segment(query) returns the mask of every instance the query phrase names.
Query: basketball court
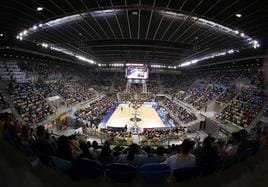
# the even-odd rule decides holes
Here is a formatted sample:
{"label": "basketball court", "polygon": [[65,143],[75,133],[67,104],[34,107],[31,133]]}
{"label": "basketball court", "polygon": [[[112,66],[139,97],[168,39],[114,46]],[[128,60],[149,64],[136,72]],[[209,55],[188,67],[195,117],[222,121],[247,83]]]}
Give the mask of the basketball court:
{"label": "basketball court", "polygon": [[[119,104],[108,120],[105,125],[107,129],[109,127],[120,128],[124,128],[127,124],[127,128],[130,128],[134,126],[135,122],[134,118],[135,114],[135,111],[132,104]],[[136,114],[137,120],[137,124],[139,128],[158,128],[165,127],[165,125],[158,114],[155,109],[154,109],[152,104],[144,104],[139,108],[138,109]],[[104,125],[105,122],[102,122],[102,125]]]}

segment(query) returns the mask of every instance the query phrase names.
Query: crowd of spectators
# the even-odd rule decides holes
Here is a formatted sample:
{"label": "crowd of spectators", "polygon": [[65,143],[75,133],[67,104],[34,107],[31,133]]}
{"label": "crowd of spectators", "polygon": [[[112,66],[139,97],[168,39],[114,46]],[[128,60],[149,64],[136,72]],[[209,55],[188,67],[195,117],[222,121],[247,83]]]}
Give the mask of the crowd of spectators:
{"label": "crowd of spectators", "polygon": [[134,95],[130,93],[119,93],[119,100],[122,101],[130,101],[128,102],[134,101]]}
{"label": "crowd of spectators", "polygon": [[37,73],[42,79],[47,80],[51,80],[70,79],[76,77],[78,67],[74,65],[56,61],[52,62],[54,63],[44,62],[39,61],[37,62],[32,60],[29,60],[25,61],[19,61],[19,64],[23,71],[34,74]]}
{"label": "crowd of spectators", "polygon": [[46,98],[52,97],[58,95],[49,85],[48,87],[48,84],[44,82],[40,79],[34,84],[34,87]]}
{"label": "crowd of spectators", "polygon": [[66,100],[67,104],[71,105],[81,102],[89,100],[95,97],[96,95],[96,91],[93,89],[92,89],[91,85],[84,81],[80,80],[61,80],[57,81],[53,81],[48,83],[49,86],[59,94]]}
{"label": "crowd of spectators", "polygon": [[[112,147],[110,143],[106,141],[103,145],[99,145],[96,141],[91,142],[80,139],[74,135],[56,137],[48,133],[44,128],[44,126],[37,127],[36,130],[29,128],[29,126],[20,126],[16,123],[5,123],[3,135],[4,139],[21,150],[32,159],[36,159],[38,157],[41,162],[46,165],[50,165],[50,156],[54,156],[72,163],[73,167],[70,168],[70,171],[75,170],[77,161],[81,159],[96,160],[105,166],[111,163],[126,163],[137,167],[149,163],[160,163],[169,166],[172,172],[178,169],[207,165],[219,163],[232,156],[242,155],[246,151],[251,151],[252,153],[257,149],[258,145],[262,145],[265,143],[267,148],[267,137],[263,136],[259,139],[259,136],[253,136],[247,133],[247,131],[243,130],[231,134],[228,140],[216,140],[212,135],[205,138],[201,145],[190,139],[184,139],[180,145],[162,146],[153,147],[149,146],[140,146],[134,143],[133,143],[126,147],[119,145]],[[68,172],[71,176],[78,171]]]}
{"label": "crowd of spectators", "polygon": [[234,85],[228,88],[218,97],[216,101],[223,103],[228,103],[237,95],[239,91],[238,92],[238,87],[237,89]]}
{"label": "crowd of spectators", "polygon": [[173,139],[184,139],[187,131],[187,129],[182,127],[178,127],[176,128],[161,128],[147,129],[143,129],[143,132],[139,134],[141,144],[146,144],[149,142],[153,144],[156,144],[163,140],[175,138]]}
{"label": "crowd of spectators", "polygon": [[178,118],[181,122],[186,123],[187,123],[197,120],[197,117],[192,113],[191,113],[184,108],[179,105],[180,104],[175,103],[172,101],[166,98],[162,101],[163,103],[163,105],[167,108],[169,112]]}
{"label": "crowd of spectators", "polygon": [[146,102],[153,102],[154,101],[154,97],[155,95],[151,93],[147,92],[149,93],[142,93],[138,94],[137,100],[139,100],[137,101],[141,103]]}
{"label": "crowd of spectators", "polygon": [[187,94],[190,96],[186,98],[183,100],[187,103],[192,104],[198,99],[204,95],[208,90],[208,84],[205,82],[197,82],[191,86],[187,91]]}
{"label": "crowd of spectators", "polygon": [[112,144],[119,145],[130,145],[132,142],[132,132],[126,130],[128,129],[124,128],[112,128],[106,129],[108,128],[104,128],[100,129],[101,136],[102,134],[106,139],[108,141]]}
{"label": "crowd of spectators", "polygon": [[153,102],[155,95],[150,92],[146,93],[140,93],[136,94],[136,98],[135,95],[132,93],[119,93],[119,100],[122,101],[128,101],[133,103],[137,101],[137,102],[141,103],[148,102]]}
{"label": "crowd of spectators", "polygon": [[140,84],[131,84],[131,86],[129,92],[129,93],[134,94],[132,95],[138,94],[142,92],[142,85]]}
{"label": "crowd of spectators", "polygon": [[159,82],[154,80],[149,81],[147,82],[147,86],[148,92],[155,94],[161,93],[162,89],[161,91],[161,86]]}
{"label": "crowd of spectators", "polygon": [[9,92],[11,100],[21,117],[27,124],[31,125],[35,124],[44,120],[49,116],[53,114],[54,112],[53,110],[47,102],[41,95],[33,86],[31,83],[10,83],[9,88]]}
{"label": "crowd of spectators", "polygon": [[223,86],[228,87],[238,78],[241,73],[241,71],[234,71],[230,70],[226,72],[222,75],[219,74],[220,78],[219,76],[219,80],[218,78],[215,83]]}
{"label": "crowd of spectators", "polygon": [[263,74],[264,75],[263,69],[257,69],[250,75],[254,76],[250,79],[250,83],[249,83],[252,87],[256,87],[262,89],[266,88],[265,87],[264,78]]}
{"label": "crowd of spectators", "polygon": [[119,79],[118,81],[114,81],[114,92],[117,93],[122,93],[126,91],[126,86],[127,82],[122,80],[120,81]]}
{"label": "crowd of spectators", "polygon": [[212,86],[208,87],[204,93],[202,93],[202,96],[197,100],[193,103],[193,106],[199,110],[208,105],[209,101],[213,100],[215,98],[221,93],[223,92],[223,88],[219,87],[218,87],[215,85],[210,85]]}
{"label": "crowd of spectators", "polygon": [[75,117],[80,120],[84,120],[87,121],[89,126],[97,126],[101,121],[103,117],[107,112],[108,110],[112,110],[114,105],[115,99],[115,97],[114,96],[108,97],[106,96],[101,99],[91,104],[87,107],[79,110],[74,113]]}
{"label": "crowd of spectators", "polygon": [[21,69],[18,65],[17,60],[11,59],[1,59],[0,57],[0,80],[8,81],[23,82],[26,80],[26,75]]}
{"label": "crowd of spectators", "polygon": [[[175,77],[178,79],[174,80],[169,80],[167,75],[165,79],[161,79],[161,83],[163,88],[163,92],[164,94],[175,95],[180,91],[182,91],[186,92],[189,88],[194,82],[194,81],[198,79],[199,75],[198,73],[197,73],[190,74],[183,74]],[[181,98],[182,101],[185,98]]]}
{"label": "crowd of spectators", "polygon": [[245,87],[234,101],[233,101],[218,115],[217,116],[218,119],[226,123],[233,123],[240,126],[245,128],[249,126],[251,123],[256,117],[260,111],[264,102],[266,97],[265,96],[264,92],[258,89],[250,87]]}

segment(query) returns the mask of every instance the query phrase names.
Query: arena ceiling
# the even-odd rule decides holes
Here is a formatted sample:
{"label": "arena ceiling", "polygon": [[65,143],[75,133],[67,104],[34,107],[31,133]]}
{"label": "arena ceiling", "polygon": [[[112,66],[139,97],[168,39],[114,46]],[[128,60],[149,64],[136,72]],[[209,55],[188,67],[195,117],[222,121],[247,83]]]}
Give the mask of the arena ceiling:
{"label": "arena ceiling", "polygon": [[[17,37],[19,42],[33,42],[40,45],[39,47],[54,47],[54,49],[66,49],[99,63],[142,63],[176,65],[195,59],[199,59],[219,53],[225,53],[231,55],[237,51],[258,50],[253,48],[266,48],[268,41],[268,21],[268,7],[265,1],[251,0],[157,0],[6,0],[0,4],[0,21],[2,38],[12,39]],[[36,7],[42,7],[43,11],[38,11]]]}

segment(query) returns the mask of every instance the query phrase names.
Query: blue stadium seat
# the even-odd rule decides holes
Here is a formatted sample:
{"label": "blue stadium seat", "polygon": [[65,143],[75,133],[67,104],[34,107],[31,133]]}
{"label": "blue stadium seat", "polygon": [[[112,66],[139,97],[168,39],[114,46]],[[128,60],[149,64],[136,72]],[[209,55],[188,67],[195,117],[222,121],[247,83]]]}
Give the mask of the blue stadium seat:
{"label": "blue stadium seat", "polygon": [[31,158],[35,157],[34,151],[33,150],[30,144],[22,144],[20,145],[20,149],[27,157]]}
{"label": "blue stadium seat", "polygon": [[56,170],[62,173],[68,173],[72,167],[72,162],[59,158],[55,156],[50,156],[52,166],[54,166]]}
{"label": "blue stadium seat", "polygon": [[107,165],[106,169],[106,173],[109,178],[110,178],[113,183],[129,183],[135,178],[137,174],[137,170],[135,166],[128,164],[115,163]]}
{"label": "blue stadium seat", "polygon": [[200,175],[205,176],[209,175],[214,173],[222,168],[222,160],[216,160],[218,161],[214,161],[209,163],[203,164],[199,166],[200,168]]}
{"label": "blue stadium seat", "polygon": [[79,178],[94,179],[98,178],[103,175],[104,171],[103,169],[103,165],[99,162],[94,160],[84,159],[78,159],[74,165],[74,175]]}
{"label": "blue stadium seat", "polygon": [[146,164],[155,163],[160,163],[153,157],[148,157],[146,158],[139,163],[138,166],[142,166]]}
{"label": "blue stadium seat", "polygon": [[187,167],[189,168],[185,168],[174,170],[173,173],[173,177],[174,177],[176,182],[185,181],[185,180],[189,180],[199,175],[200,170],[199,167]]}
{"label": "blue stadium seat", "polygon": [[153,163],[151,164],[146,164],[140,167],[139,169],[139,173],[142,178],[145,182],[154,183],[165,182],[167,178],[170,174],[171,172],[170,167],[164,164],[157,164]]}
{"label": "blue stadium seat", "polygon": [[235,164],[236,164],[239,158],[237,155],[232,155],[234,156],[226,156],[223,160],[223,168],[224,170],[229,168]]}
{"label": "blue stadium seat", "polygon": [[239,153],[238,153],[237,157],[238,155],[238,160],[241,161],[243,161],[250,157],[252,154],[252,149],[249,148],[245,150]]}

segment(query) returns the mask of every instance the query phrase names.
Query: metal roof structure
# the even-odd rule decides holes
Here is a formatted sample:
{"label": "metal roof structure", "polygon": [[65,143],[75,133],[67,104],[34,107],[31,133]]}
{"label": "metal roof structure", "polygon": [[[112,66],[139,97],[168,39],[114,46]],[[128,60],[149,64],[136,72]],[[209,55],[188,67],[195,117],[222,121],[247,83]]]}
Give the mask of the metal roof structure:
{"label": "metal roof structure", "polygon": [[18,42],[30,42],[41,47],[52,49],[58,51],[64,50],[68,54],[88,59],[100,64],[119,63],[136,63],[163,64],[173,66],[184,64],[188,65],[197,61],[216,56],[216,54],[231,55],[237,52],[260,50],[254,48],[266,48],[268,41],[268,13],[268,7],[264,1],[256,0],[251,1],[247,0],[202,0],[198,1],[192,0],[6,0],[0,4],[0,21],[2,38],[6,38],[4,45],[17,38]]}

